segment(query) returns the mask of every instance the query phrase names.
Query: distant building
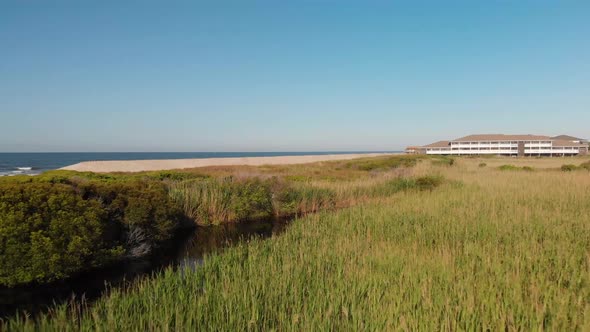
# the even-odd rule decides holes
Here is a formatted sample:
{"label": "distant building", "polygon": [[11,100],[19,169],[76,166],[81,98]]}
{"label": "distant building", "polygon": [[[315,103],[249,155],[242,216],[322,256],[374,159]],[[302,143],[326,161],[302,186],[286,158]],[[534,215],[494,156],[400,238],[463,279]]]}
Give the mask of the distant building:
{"label": "distant building", "polygon": [[424,154],[425,152],[425,148],[420,146],[410,146],[405,149],[405,153],[408,154]]}
{"label": "distant building", "polygon": [[571,136],[563,135],[553,137],[537,135],[515,135],[492,134],[488,135],[470,135],[450,141],[441,141],[420,147],[407,147],[406,153],[416,153],[438,155],[495,155],[518,156],[561,156],[584,155],[588,155],[588,141]]}

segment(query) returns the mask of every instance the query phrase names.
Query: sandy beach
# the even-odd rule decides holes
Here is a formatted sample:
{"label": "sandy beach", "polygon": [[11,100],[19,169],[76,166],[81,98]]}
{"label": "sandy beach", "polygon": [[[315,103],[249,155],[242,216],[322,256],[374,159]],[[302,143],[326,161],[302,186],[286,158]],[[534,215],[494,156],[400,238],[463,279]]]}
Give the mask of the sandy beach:
{"label": "sandy beach", "polygon": [[287,156],[265,157],[216,158],[190,159],[145,160],[104,161],[87,161],[61,168],[63,170],[86,171],[99,173],[116,172],[130,172],[151,171],[181,169],[186,169],[211,166],[221,166],[244,165],[252,166],[269,165],[301,164],[325,161],[342,160],[346,160],[387,155],[391,155],[393,153],[368,153],[366,154],[344,154],[322,155]]}

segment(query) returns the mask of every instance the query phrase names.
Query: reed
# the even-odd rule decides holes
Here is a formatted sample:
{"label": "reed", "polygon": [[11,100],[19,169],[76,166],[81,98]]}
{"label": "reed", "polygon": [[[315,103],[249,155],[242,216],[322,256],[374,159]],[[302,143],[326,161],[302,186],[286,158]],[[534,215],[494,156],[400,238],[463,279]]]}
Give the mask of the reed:
{"label": "reed", "polygon": [[[560,172],[560,161],[514,161],[518,167],[535,167],[536,172],[508,172],[497,169],[508,160],[484,159],[490,167],[479,167],[482,158],[458,159],[452,167],[424,162],[413,167],[413,179],[432,174],[444,176],[447,181],[432,191],[429,184],[436,176],[424,182],[422,190],[394,178],[361,178],[345,184],[323,180],[311,183],[317,188],[331,188],[335,199],[375,196],[362,204],[335,211],[324,211],[297,219],[283,235],[265,240],[253,240],[206,257],[203,265],[195,270],[166,270],[152,278],[146,278],[127,289],[116,289],[84,311],[63,305],[48,314],[36,318],[12,319],[4,323],[7,330],[115,330],[134,331],[157,330],[268,330],[296,331],[337,330],[523,330],[590,331],[590,177],[587,171]],[[389,190],[390,186],[408,186],[409,190]]]}
{"label": "reed", "polygon": [[169,190],[170,196],[183,210],[186,216],[195,221],[195,223],[204,225],[218,223],[230,220],[236,215],[230,210],[232,192],[228,188],[216,180],[203,180],[201,181],[194,181],[176,182],[169,185]]}
{"label": "reed", "polygon": [[272,204],[269,183],[256,178],[236,180],[232,177],[217,179],[191,180],[169,184],[170,197],[185,211],[185,215],[192,219],[198,224],[205,225],[256,219],[272,216]]}
{"label": "reed", "polygon": [[238,179],[233,177],[196,179],[169,183],[169,193],[172,200],[184,210],[185,215],[199,225],[207,225],[255,219],[259,218],[300,216],[310,213],[355,205],[377,197],[386,197],[400,191],[413,189],[424,190],[431,190],[443,183],[441,176],[406,177],[398,176],[391,178],[389,171],[378,177],[353,181],[329,181],[280,179],[275,177],[265,179],[245,177]]}

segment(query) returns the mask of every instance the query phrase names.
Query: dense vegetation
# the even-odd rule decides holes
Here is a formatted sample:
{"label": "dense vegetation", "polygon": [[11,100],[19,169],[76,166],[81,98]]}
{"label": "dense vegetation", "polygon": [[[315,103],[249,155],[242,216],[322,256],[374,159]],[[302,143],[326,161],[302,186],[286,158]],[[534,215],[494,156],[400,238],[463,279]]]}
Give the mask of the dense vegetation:
{"label": "dense vegetation", "polygon": [[423,176],[416,178],[397,177],[393,179],[383,179],[362,185],[364,181],[347,185],[346,190],[338,190],[342,183],[318,183],[286,181],[275,177],[264,180],[257,178],[238,179],[231,177],[183,181],[170,184],[170,195],[177,204],[183,208],[185,215],[198,224],[205,225],[278,217],[300,216],[308,213],[348,206],[377,197],[384,197],[400,191],[410,189],[431,190],[442,182],[442,178],[435,176]]}
{"label": "dense vegetation", "polygon": [[323,166],[316,165],[302,172],[300,167],[270,168],[264,172],[237,176],[227,169],[213,168],[197,172],[191,171],[146,172],[133,174],[100,174],[56,171],[33,177],[24,176],[0,179],[0,274],[0,285],[13,286],[18,284],[41,283],[67,278],[81,271],[106,265],[124,258],[145,256],[171,237],[179,227],[196,223],[203,225],[296,215],[348,206],[371,197],[388,195],[414,186],[429,189],[438,184],[437,178],[409,179],[400,176],[393,179],[381,178],[370,183],[360,182],[353,191],[339,191],[338,185],[354,178],[366,180],[378,173],[415,165],[419,157],[386,157],[329,163]]}
{"label": "dense vegetation", "polygon": [[508,164],[507,165],[503,165],[498,168],[499,170],[506,171],[534,171],[534,168],[530,166],[523,166],[521,167]]}
{"label": "dense vegetation", "polygon": [[[203,265],[195,270],[167,270],[153,278],[147,278],[127,289],[115,289],[81,314],[79,308],[62,305],[53,312],[33,319],[14,318],[6,325],[9,329],[50,330],[293,330],[534,330],[581,331],[590,329],[590,191],[590,177],[587,171],[560,172],[561,159],[517,159],[510,161],[518,168],[534,166],[536,172],[509,172],[498,169],[507,159],[484,159],[490,167],[479,167],[482,159],[456,159],[452,167],[423,162],[408,170],[393,169],[346,182],[336,182],[319,172],[320,179],[308,185],[331,190],[337,202],[347,197],[352,201],[373,198],[349,208],[309,215],[295,221],[284,235],[266,240],[255,240],[207,257]],[[299,169],[290,169],[287,173],[300,177]],[[440,185],[440,178],[428,174],[440,174],[446,181]],[[307,170],[315,173],[315,165]]]}
{"label": "dense vegetation", "polygon": [[0,284],[11,285],[34,282],[45,282],[66,278],[81,270],[104,265],[127,256],[136,256],[149,253],[152,247],[172,236],[175,229],[181,225],[182,213],[169,197],[163,182],[146,179],[121,178],[115,180],[111,178],[88,178],[77,176],[66,177],[60,172],[42,176],[0,180],[0,268]]}

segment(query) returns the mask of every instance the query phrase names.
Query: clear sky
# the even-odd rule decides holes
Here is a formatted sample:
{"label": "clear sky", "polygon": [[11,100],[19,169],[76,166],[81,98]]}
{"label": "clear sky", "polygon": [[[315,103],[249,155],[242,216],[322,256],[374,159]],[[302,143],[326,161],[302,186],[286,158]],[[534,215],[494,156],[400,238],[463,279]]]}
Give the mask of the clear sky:
{"label": "clear sky", "polygon": [[473,133],[505,133],[568,134],[590,138],[590,1],[389,1],[184,1],[0,1],[0,151],[243,151],[396,150],[410,144],[423,144]]}

